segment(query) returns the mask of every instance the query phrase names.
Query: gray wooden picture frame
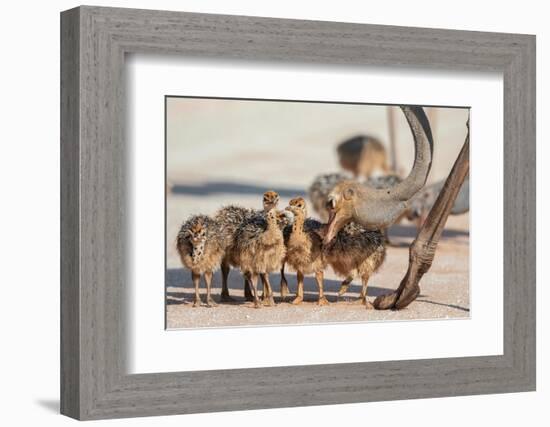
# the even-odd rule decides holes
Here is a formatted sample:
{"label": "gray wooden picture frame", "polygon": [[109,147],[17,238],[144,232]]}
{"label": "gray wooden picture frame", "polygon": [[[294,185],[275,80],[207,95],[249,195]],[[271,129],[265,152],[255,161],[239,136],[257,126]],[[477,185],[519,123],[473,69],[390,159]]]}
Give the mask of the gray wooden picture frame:
{"label": "gray wooden picture frame", "polygon": [[[79,419],[93,419],[333,404],[371,401],[527,391],[535,390],[535,36],[528,35],[476,32],[158,11],[106,8],[84,6],[61,13],[61,413]],[[397,361],[130,375],[126,373],[125,281],[127,276],[126,249],[126,172],[124,63],[126,53],[176,54],[197,57],[252,59],[346,65],[377,65],[455,70],[486,70],[504,73],[504,354],[496,356]]]}

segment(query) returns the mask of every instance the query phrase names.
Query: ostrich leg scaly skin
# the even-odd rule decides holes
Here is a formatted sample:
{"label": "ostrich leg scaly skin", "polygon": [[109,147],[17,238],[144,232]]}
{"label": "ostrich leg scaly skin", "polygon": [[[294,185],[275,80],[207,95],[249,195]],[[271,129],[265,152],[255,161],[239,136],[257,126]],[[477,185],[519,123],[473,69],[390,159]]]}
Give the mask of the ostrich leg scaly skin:
{"label": "ostrich leg scaly skin", "polygon": [[429,270],[435,255],[435,251],[447,219],[466,176],[469,171],[469,125],[465,142],[453,167],[437,199],[409,250],[409,266],[406,274],[397,290],[389,294],[378,296],[374,302],[375,309],[403,309],[416,299],[420,292],[419,282],[424,274]]}

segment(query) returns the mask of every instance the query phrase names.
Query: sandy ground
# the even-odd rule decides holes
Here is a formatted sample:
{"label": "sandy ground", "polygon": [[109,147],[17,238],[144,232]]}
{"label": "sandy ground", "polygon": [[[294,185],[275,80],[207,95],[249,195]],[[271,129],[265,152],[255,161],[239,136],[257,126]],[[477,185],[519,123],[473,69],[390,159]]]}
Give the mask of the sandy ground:
{"label": "sandy ground", "polygon": [[[186,328],[246,325],[288,324],[469,317],[469,216],[450,217],[431,269],[421,282],[422,294],[409,308],[398,312],[368,310],[354,303],[358,296],[359,282],[355,281],[347,294],[336,303],[341,280],[330,271],[326,273],[325,288],[330,304],[327,308],[315,305],[316,287],[313,277],[308,277],[305,282],[306,302],[298,307],[279,299],[279,274],[272,274],[271,281],[275,291],[277,306],[254,309],[244,301],[242,278],[237,270],[230,273],[230,292],[237,300],[236,304],[224,304],[214,308],[191,307],[194,293],[189,272],[183,270],[175,249],[175,238],[182,221],[190,215],[198,213],[212,214],[223,205],[233,203],[260,209],[263,191],[275,189],[281,196],[280,207],[286,206],[290,198],[305,194],[306,189],[317,174],[338,171],[339,167],[335,153],[336,143],[356,133],[374,134],[387,143],[387,107],[320,104],[255,103],[201,100],[169,99],[167,118],[167,180],[172,190],[167,194],[166,227],[166,300],[168,328]],[[435,139],[444,143],[436,143],[432,168],[428,181],[433,182],[446,177],[464,141],[467,111],[456,109],[438,109],[431,117]],[[417,233],[415,227],[405,222],[391,228],[390,237],[399,247],[389,247],[385,263],[376,275],[371,278],[368,294],[371,299],[396,288],[406,272],[408,260],[408,246]],[[412,162],[413,147],[410,130],[399,112],[397,126],[397,149],[400,168],[407,172]],[[221,279],[218,271],[214,278],[214,299],[219,300]],[[296,289],[296,275],[289,271],[287,275],[291,292]]]}

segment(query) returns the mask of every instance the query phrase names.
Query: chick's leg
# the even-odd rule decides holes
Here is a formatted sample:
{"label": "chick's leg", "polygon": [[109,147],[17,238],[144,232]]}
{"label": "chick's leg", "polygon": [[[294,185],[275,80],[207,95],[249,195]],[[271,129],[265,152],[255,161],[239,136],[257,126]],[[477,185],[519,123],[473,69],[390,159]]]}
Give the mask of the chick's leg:
{"label": "chick's leg", "polygon": [[299,270],[297,273],[297,290],[295,299],[292,302],[292,304],[297,305],[301,304],[303,302],[304,292],[304,276]]}
{"label": "chick's leg", "polygon": [[315,273],[315,276],[318,288],[318,305],[324,306],[329,304],[328,300],[327,299],[324,294],[324,273],[322,270]]}
{"label": "chick's leg", "polygon": [[288,283],[285,274],[285,265],[283,262],[283,264],[280,271],[281,278],[280,283],[280,290],[281,298],[286,298],[286,297],[289,293]]}
{"label": "chick's leg", "polygon": [[210,271],[204,273],[204,278],[206,286],[207,291],[206,302],[206,306],[209,307],[213,307],[217,306],[217,304],[213,299],[211,295],[211,288],[213,273]]}
{"label": "chick's leg", "polygon": [[346,277],[346,278],[341,284],[338,294],[339,297],[344,295],[348,290],[350,285],[353,280],[353,276],[349,275],[351,276]]}
{"label": "chick's leg", "polygon": [[229,295],[228,284],[228,277],[230,269],[230,267],[226,260],[223,260],[221,264],[222,282],[221,301],[224,302],[231,302],[235,300]]}
{"label": "chick's leg", "polygon": [[262,273],[260,276],[263,286],[263,295],[262,299],[264,304],[268,306],[274,306],[275,304],[272,288],[269,279],[269,275],[266,273]]}
{"label": "chick's leg", "polygon": [[195,295],[193,305],[193,307],[198,307],[200,306],[202,302],[200,296],[199,290],[200,282],[200,274],[193,272],[192,273],[192,279],[194,286],[195,291]]}

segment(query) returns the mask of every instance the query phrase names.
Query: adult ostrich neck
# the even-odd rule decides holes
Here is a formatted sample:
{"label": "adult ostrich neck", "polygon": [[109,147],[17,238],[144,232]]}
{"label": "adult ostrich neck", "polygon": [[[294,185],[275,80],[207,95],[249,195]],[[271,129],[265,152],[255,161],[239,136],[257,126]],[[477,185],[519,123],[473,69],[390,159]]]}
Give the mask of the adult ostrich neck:
{"label": "adult ostrich neck", "polygon": [[425,185],[431,166],[433,154],[433,139],[428,119],[422,107],[410,106],[401,106],[412,133],[415,146],[415,157],[412,169],[408,176],[400,183],[393,187],[384,189],[376,189],[369,187],[361,186],[355,187],[358,193],[355,206],[354,219],[370,229],[384,228],[394,223],[404,212],[408,206],[408,201]]}
{"label": "adult ostrich neck", "polygon": [[433,153],[433,139],[428,119],[422,107],[414,107],[402,106],[401,108],[406,118],[412,133],[414,139],[415,149],[415,160],[411,172],[405,180],[391,189],[391,194],[393,199],[402,201],[406,201],[410,199],[424,186],[431,168]]}

